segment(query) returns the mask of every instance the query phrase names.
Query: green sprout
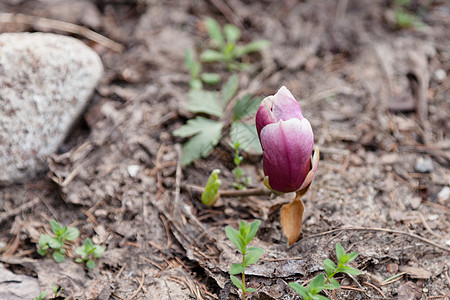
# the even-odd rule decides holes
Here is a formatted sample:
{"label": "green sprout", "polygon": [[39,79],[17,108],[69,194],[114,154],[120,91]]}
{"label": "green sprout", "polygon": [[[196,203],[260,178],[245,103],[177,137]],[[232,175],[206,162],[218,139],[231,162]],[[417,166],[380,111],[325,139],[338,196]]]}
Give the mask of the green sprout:
{"label": "green sprout", "polygon": [[303,300],[329,300],[328,298],[318,294],[324,290],[340,289],[340,285],[337,280],[333,278],[337,273],[345,273],[356,276],[360,274],[360,271],[352,267],[345,265],[354,260],[358,256],[358,252],[352,252],[347,254],[341,244],[337,242],[336,249],[337,265],[329,259],[325,259],[323,262],[326,275],[320,274],[313,278],[309,285],[305,287],[295,282],[289,283],[289,286],[302,296]]}
{"label": "green sprout", "polygon": [[194,57],[193,53],[188,49],[186,52],[185,64],[190,73],[191,78],[189,82],[190,89],[197,90],[201,90],[203,87],[203,82],[207,84],[211,84],[211,85],[219,83],[221,78],[219,74],[215,73],[201,73],[201,65]]}
{"label": "green sprout", "polygon": [[46,234],[41,235],[38,242],[39,247],[38,247],[37,251],[42,257],[48,254],[50,249],[53,249],[52,255],[53,259],[58,263],[65,261],[65,254],[66,250],[64,247],[66,241],[73,241],[78,238],[80,232],[79,232],[78,228],[74,227],[63,226],[55,220],[50,220],[51,230],[55,236],[53,236]]}
{"label": "green sprout", "polygon": [[219,191],[221,180],[217,177],[220,172],[220,170],[218,169],[214,169],[211,173],[209,177],[204,190],[201,197],[202,201],[202,203],[208,206],[213,206],[220,196]]}
{"label": "green sprout", "polygon": [[[257,291],[253,288],[246,288],[245,283],[245,271],[246,267],[257,262],[264,253],[264,249],[257,247],[253,247],[247,248],[247,246],[255,236],[257,232],[261,222],[257,220],[247,225],[244,221],[240,221],[239,231],[231,227],[226,227],[226,234],[228,238],[236,247],[242,255],[242,263],[233,263],[229,270],[231,282],[242,291],[242,299],[246,300],[246,293]],[[242,273],[241,279],[233,275]]]}
{"label": "green sprout", "polygon": [[411,4],[411,0],[397,0],[395,3],[395,19],[397,27],[401,29],[406,28],[417,28],[424,27],[425,23],[422,22],[417,15],[409,12],[408,8]]}
{"label": "green sprout", "polygon": [[[52,283],[53,297],[51,298],[56,298],[61,296],[61,294],[64,289],[65,288],[57,286],[53,284]],[[41,292],[38,297],[35,297],[34,300],[44,300],[48,293],[47,291],[43,291],[45,292]]]}
{"label": "green sprout", "polygon": [[34,300],[44,300],[48,293],[47,291],[43,291],[45,292],[41,292],[38,297],[35,297]]}
{"label": "green sprout", "polygon": [[216,45],[216,50],[208,49],[201,53],[200,59],[204,62],[224,62],[229,70],[241,70],[247,67],[247,65],[238,61],[241,58],[247,54],[258,51],[266,47],[270,44],[267,40],[258,40],[243,46],[236,45],[241,36],[241,31],[234,25],[230,24],[226,24],[222,30],[217,21],[211,18],[207,18],[205,22],[209,35]]}
{"label": "green sprout", "polygon": [[[193,161],[202,157],[207,157],[222,138],[222,132],[226,126],[231,126],[230,131],[230,139],[242,141],[240,147],[245,151],[252,151],[258,154],[262,154],[262,151],[255,126],[240,121],[245,117],[255,113],[261,101],[261,98],[253,98],[249,95],[245,95],[236,101],[231,109],[227,109],[231,99],[236,95],[239,86],[238,77],[235,73],[229,77],[227,81],[223,84],[220,93],[213,91],[191,89],[188,94],[187,109],[193,113],[201,113],[209,116],[198,116],[193,119],[188,120],[186,124],[175,130],[173,134],[179,137],[189,138],[183,147],[182,165],[188,165]],[[232,113],[232,116],[228,116],[228,112]]]}
{"label": "green sprout", "polygon": [[90,269],[94,269],[95,267],[95,263],[93,259],[98,258],[100,258],[105,250],[104,249],[104,248],[98,245],[94,245],[91,239],[87,238],[86,239],[83,246],[77,248],[75,252],[76,254],[81,256],[81,258],[77,258],[74,260],[78,263],[82,263],[85,262],[86,266]]}
{"label": "green sprout", "polygon": [[231,143],[231,145],[235,151],[233,160],[236,167],[232,170],[232,173],[235,177],[235,181],[232,186],[239,190],[242,190],[247,188],[251,181],[251,177],[247,177],[243,176],[245,175],[244,171],[240,166],[243,160],[243,156],[239,155],[240,149],[240,144],[237,142],[233,143],[235,144]]}

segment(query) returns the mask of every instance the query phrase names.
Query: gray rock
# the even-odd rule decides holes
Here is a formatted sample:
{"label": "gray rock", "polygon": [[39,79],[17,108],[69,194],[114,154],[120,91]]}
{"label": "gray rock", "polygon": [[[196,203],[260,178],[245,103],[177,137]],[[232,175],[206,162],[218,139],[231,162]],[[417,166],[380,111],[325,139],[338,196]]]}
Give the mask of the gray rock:
{"label": "gray rock", "polygon": [[103,72],[103,68],[100,58],[95,52],[79,40],[69,37],[54,34],[42,33],[5,33],[0,35],[0,184],[6,184],[20,181],[46,169],[45,156],[54,153],[66,136],[72,124],[83,110]]}

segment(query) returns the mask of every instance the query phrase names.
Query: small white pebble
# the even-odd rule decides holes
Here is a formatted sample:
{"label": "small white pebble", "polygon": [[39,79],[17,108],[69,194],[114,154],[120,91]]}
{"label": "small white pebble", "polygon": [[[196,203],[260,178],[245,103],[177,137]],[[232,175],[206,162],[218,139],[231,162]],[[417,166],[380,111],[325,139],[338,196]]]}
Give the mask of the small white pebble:
{"label": "small white pebble", "polygon": [[438,82],[442,82],[446,79],[447,75],[446,71],[443,69],[439,69],[435,71],[434,75],[436,79]]}
{"label": "small white pebble", "polygon": [[428,293],[428,289],[427,288],[423,288],[422,290],[424,293]]}
{"label": "small white pebble", "polygon": [[450,187],[446,186],[438,193],[438,201],[443,201],[441,202],[447,201],[450,197]]}
{"label": "small white pebble", "polygon": [[134,178],[134,176],[135,178],[138,172],[141,168],[141,166],[137,165],[129,165],[127,168],[127,170],[130,176]]}

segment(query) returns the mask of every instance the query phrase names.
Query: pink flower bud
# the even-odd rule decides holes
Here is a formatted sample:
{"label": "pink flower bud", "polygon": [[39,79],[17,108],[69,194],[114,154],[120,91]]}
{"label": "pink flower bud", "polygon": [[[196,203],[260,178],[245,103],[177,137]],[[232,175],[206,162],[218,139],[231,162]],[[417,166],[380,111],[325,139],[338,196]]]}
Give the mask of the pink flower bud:
{"label": "pink flower bud", "polygon": [[317,146],[313,156],[314,140],[313,132],[309,121],[302,114],[301,107],[287,88],[283,86],[279,90],[275,95],[266,97],[261,103],[256,116],[256,127],[263,151],[263,162],[264,172],[266,176],[265,181],[272,190],[280,192],[291,192],[303,190],[308,187],[312,180],[317,169],[319,157]]}

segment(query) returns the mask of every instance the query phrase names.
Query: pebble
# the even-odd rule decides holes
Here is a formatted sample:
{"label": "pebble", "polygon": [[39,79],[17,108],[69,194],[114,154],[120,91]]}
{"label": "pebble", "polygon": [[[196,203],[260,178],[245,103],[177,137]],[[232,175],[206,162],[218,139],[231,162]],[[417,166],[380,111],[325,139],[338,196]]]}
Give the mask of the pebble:
{"label": "pebble", "polygon": [[71,127],[86,105],[103,72],[103,66],[100,58],[93,50],[77,39],[61,35],[46,33],[2,33],[0,37],[0,163],[2,169],[0,173],[0,185],[22,182],[47,168],[46,157],[56,151],[67,135]]}
{"label": "pebble", "polygon": [[414,167],[414,168],[417,172],[424,173],[428,173],[433,171],[434,169],[433,163],[431,158],[429,157],[419,157],[416,161]]}

